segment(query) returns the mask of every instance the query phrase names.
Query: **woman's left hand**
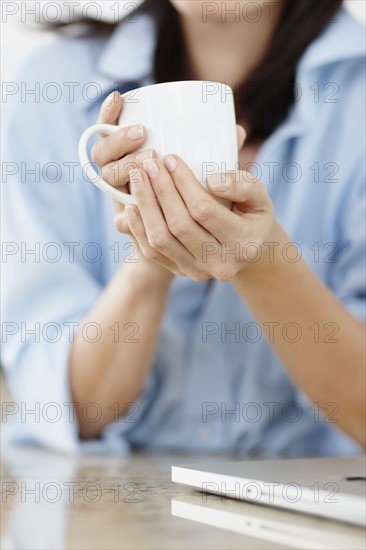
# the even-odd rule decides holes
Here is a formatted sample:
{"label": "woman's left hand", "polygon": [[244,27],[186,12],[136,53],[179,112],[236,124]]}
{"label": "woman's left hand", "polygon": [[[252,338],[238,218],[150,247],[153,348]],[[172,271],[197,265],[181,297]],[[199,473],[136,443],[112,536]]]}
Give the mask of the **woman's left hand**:
{"label": "woman's left hand", "polygon": [[[146,258],[160,262],[166,257],[179,268],[174,274],[189,276],[192,280],[201,282],[213,278],[223,282],[231,281],[249,262],[253,263],[260,256],[262,244],[270,238],[274,225],[274,209],[263,182],[255,179],[249,173],[241,171],[224,174],[218,174],[207,179],[208,191],[204,189],[185,162],[176,155],[168,155],[163,162],[157,159],[145,160],[142,168],[132,174],[130,181],[138,206],[127,206],[125,211],[130,230]],[[233,203],[232,211],[219,203],[214,197]]]}

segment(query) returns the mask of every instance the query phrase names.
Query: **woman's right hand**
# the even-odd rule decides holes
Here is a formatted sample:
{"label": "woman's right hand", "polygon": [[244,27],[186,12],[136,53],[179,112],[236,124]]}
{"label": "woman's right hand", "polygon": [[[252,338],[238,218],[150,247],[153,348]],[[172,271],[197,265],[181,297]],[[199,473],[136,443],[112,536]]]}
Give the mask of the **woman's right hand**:
{"label": "woman's right hand", "polygon": [[[93,161],[99,166],[102,179],[115,188],[120,190],[125,193],[130,193],[129,189],[130,171],[142,164],[143,160],[157,156],[154,150],[150,149],[137,152],[143,145],[146,142],[147,136],[144,126],[140,125],[134,125],[136,126],[124,127],[119,131],[109,136],[101,135],[101,139],[96,142],[93,147],[91,153]],[[123,106],[123,99],[118,92],[114,92],[107,97],[102,105],[97,124],[102,124],[117,125]],[[117,214],[124,213],[124,205],[113,199],[113,207]],[[119,227],[126,230],[121,232],[129,233],[128,222],[123,223],[124,217],[119,215]]]}
{"label": "woman's right hand", "polygon": [[[121,128],[121,130],[109,136],[101,135],[101,139],[96,142],[92,149],[92,160],[99,166],[102,179],[112,186],[125,193],[129,193],[130,172],[142,166],[144,160],[158,157],[155,149],[144,149],[139,151],[147,139],[147,134],[143,124]],[[102,105],[97,123],[104,124],[117,125],[123,106],[123,99],[120,93],[116,91],[109,95]],[[143,268],[148,268],[149,273],[160,275],[162,279],[170,279],[174,277],[173,272],[178,273],[178,269],[168,260],[161,255],[161,259],[156,257],[149,259],[139,252],[138,254],[139,266]],[[138,246],[130,232],[124,211],[124,205],[113,199],[113,206],[115,213],[114,224],[118,232],[128,234],[131,239]]]}

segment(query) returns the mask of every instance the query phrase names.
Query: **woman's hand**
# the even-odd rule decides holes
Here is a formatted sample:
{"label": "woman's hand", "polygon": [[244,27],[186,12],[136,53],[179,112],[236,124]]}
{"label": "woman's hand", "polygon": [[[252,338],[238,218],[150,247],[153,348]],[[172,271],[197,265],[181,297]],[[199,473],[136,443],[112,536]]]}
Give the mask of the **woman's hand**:
{"label": "woman's hand", "polygon": [[[107,136],[102,135],[100,140],[92,148],[92,159],[99,166],[103,180],[109,184],[125,193],[129,193],[130,172],[141,167],[144,160],[158,156],[153,148],[136,152],[146,142],[147,136],[146,130],[142,124],[130,127],[123,127],[120,132]],[[97,123],[117,125],[121,113],[123,109],[123,99],[118,92],[112,92],[103,103]],[[172,262],[166,262],[170,270],[163,269],[155,263],[149,262],[139,251],[137,269],[147,269],[149,276],[156,275],[159,280],[172,279],[172,273],[175,268]],[[125,207],[117,201],[113,200],[113,207],[116,213],[114,220],[115,227],[119,232],[128,234],[134,240],[125,217]]]}
{"label": "woman's hand", "polygon": [[[99,166],[102,179],[112,186],[126,193],[129,192],[128,186],[130,177],[130,171],[142,165],[143,160],[156,156],[156,152],[152,149],[136,152],[146,142],[147,136],[145,128],[141,125],[121,128],[121,131],[109,136],[101,135],[102,139],[95,143],[92,149],[92,160]],[[100,124],[106,124],[117,125],[119,117],[123,108],[123,99],[118,92],[114,92],[107,97],[102,106],[97,123]],[[127,223],[123,223],[123,217],[119,216],[119,228],[125,232],[129,231]],[[113,200],[113,206],[117,213],[123,212],[124,208],[119,202]]]}
{"label": "woman's hand", "polygon": [[[220,174],[208,178],[208,192],[203,188],[188,166],[177,155],[168,155],[163,162],[157,159],[148,159],[143,162],[143,167],[133,174],[131,184],[138,206],[126,206],[126,216],[130,230],[146,258],[164,265],[169,268],[169,264],[174,263],[178,269],[173,272],[185,275],[196,281],[203,281],[213,278],[224,282],[232,280],[250,262],[254,262],[259,255],[263,244],[270,238],[274,225],[274,213],[272,204],[263,182],[256,180],[247,172]],[[215,200],[214,196],[234,203],[231,211]]]}

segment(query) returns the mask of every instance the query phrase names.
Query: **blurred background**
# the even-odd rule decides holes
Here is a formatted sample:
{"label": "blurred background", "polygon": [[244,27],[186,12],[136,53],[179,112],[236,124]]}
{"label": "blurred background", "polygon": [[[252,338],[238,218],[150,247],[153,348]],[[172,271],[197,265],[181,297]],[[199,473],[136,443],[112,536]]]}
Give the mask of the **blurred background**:
{"label": "blurred background", "polygon": [[[46,41],[54,38],[50,33],[38,30],[38,26],[33,24],[34,16],[28,15],[26,24],[21,22],[22,16],[25,12],[25,5],[27,10],[31,10],[36,3],[50,6],[47,10],[47,16],[50,20],[58,15],[53,15],[52,9],[52,5],[59,4],[60,8],[66,3],[62,1],[56,2],[26,2],[22,1],[16,2],[1,1],[2,16],[1,29],[1,44],[2,78],[7,78],[12,72],[25,53],[29,53],[30,49]],[[347,7],[360,19],[365,23],[366,21],[366,0],[344,0]],[[98,17],[108,20],[114,17],[116,2],[103,1],[98,2],[100,8]],[[136,5],[142,1],[140,0],[128,1],[124,0],[120,0],[120,8],[118,13],[122,15],[126,15],[131,6]],[[78,13],[87,2],[78,1],[74,2],[75,6],[75,13]],[[93,12],[89,9],[88,15],[93,17]]]}

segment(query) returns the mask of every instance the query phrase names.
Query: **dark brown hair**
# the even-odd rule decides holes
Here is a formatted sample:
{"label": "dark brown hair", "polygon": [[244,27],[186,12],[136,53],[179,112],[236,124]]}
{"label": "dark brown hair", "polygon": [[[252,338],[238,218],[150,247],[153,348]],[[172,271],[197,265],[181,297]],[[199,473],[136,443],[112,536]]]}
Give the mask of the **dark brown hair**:
{"label": "dark brown hair", "polygon": [[[265,140],[286,117],[295,100],[295,80],[297,64],[306,49],[327,25],[341,6],[343,0],[281,0],[281,13],[266,54],[255,68],[235,90],[237,119],[246,123],[248,132],[248,141]],[[191,79],[180,16],[172,4],[167,0],[146,0],[138,12],[149,12],[155,21],[157,29],[157,42],[155,54],[154,75],[156,83]],[[104,25],[103,30],[108,30],[108,26]]]}

